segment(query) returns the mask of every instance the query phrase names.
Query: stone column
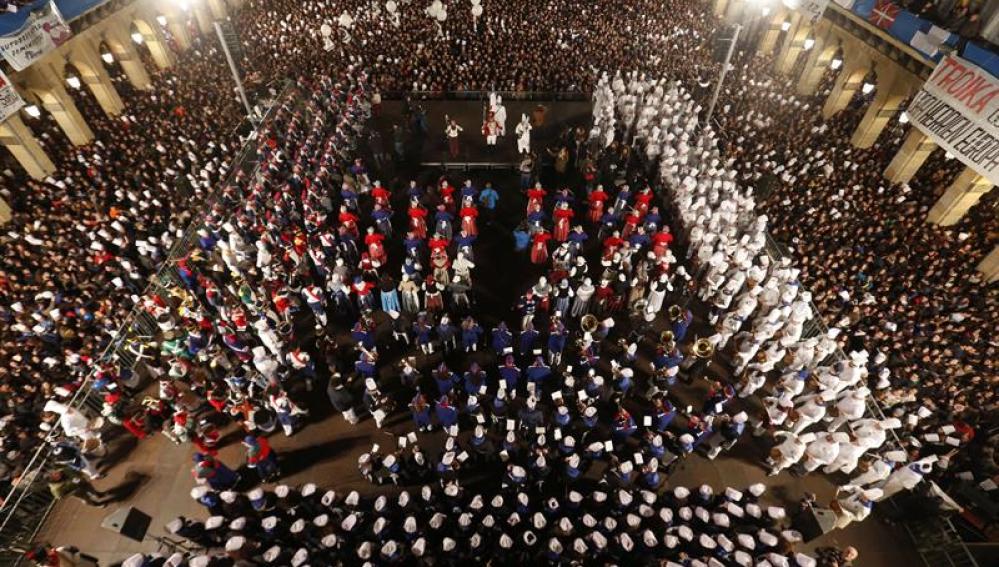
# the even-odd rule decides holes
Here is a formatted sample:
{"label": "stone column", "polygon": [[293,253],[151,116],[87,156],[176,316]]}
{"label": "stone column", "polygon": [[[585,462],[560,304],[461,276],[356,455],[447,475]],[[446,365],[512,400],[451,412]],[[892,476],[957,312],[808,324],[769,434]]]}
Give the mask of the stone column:
{"label": "stone column", "polygon": [[105,32],[105,36],[116,60],[118,61],[133,87],[143,90],[150,88],[150,80],[149,75],[137,51],[136,46],[129,35],[127,24],[125,28],[120,25],[110,25]]}
{"label": "stone column", "polygon": [[769,54],[776,48],[777,42],[780,37],[781,31],[780,27],[788,16],[788,12],[782,8],[775,8],[775,13],[770,17],[768,21],[757,51],[762,54]]}
{"label": "stone column", "polygon": [[222,20],[226,18],[228,14],[228,9],[224,0],[207,0],[207,4],[215,20]]}
{"label": "stone column", "polygon": [[976,270],[980,272],[988,283],[999,281],[999,246],[996,246],[989,255],[980,262],[976,268]]}
{"label": "stone column", "polygon": [[11,221],[12,215],[10,206],[7,204],[6,200],[0,197],[0,225],[3,225]]}
{"label": "stone column", "polygon": [[811,28],[807,21],[804,21],[799,12],[794,12],[791,16],[791,27],[787,33],[780,51],[775,61],[775,70],[781,74],[787,74],[793,68],[798,56],[803,48],[803,42],[810,32]]}
{"label": "stone column", "polygon": [[928,157],[938,147],[933,141],[916,127],[911,126],[902,145],[889,164],[884,173],[885,177],[895,183],[907,183],[916,173]]}
{"label": "stone column", "polygon": [[801,95],[809,95],[814,94],[819,82],[826,71],[835,53],[835,42],[832,43],[832,49],[829,45],[830,35],[828,31],[826,33],[816,34],[814,45],[808,54],[804,68],[797,82],[796,92]]}
{"label": "stone column", "polygon": [[205,4],[201,0],[200,2],[195,3],[192,8],[194,11],[198,26],[202,33],[202,34],[207,36],[214,33],[213,22],[214,22],[214,18],[211,12]]}
{"label": "stone column", "polygon": [[854,95],[861,87],[864,78],[869,70],[870,60],[862,54],[848,58],[845,57],[844,66],[837,78],[833,87],[823,106],[823,114],[827,119],[846,107]]}
{"label": "stone column", "polygon": [[15,113],[2,123],[0,123],[0,141],[33,179],[42,179],[54,172],[56,168],[28,127],[23,122],[19,114]]}
{"label": "stone column", "polygon": [[905,83],[895,76],[879,77],[877,88],[875,95],[851,139],[851,143],[858,148],[868,148],[872,146],[885,127],[892,120],[896,118],[901,106],[905,101],[908,95]]}
{"label": "stone column", "polygon": [[185,51],[190,47],[191,41],[190,34],[187,25],[187,14],[179,10],[173,10],[165,14],[167,21],[167,28],[180,50]]}
{"label": "stone column", "polygon": [[92,38],[88,37],[79,37],[75,40],[69,59],[79,72],[81,81],[92,93],[105,112],[110,116],[118,116],[124,109],[124,105],[111,80],[101,59],[99,49],[99,43]]}
{"label": "stone column", "polygon": [[989,192],[993,186],[989,180],[968,167],[965,168],[930,210],[927,217],[927,222],[944,226],[949,226],[958,222],[968,210],[978,202],[982,196]]}
{"label": "stone column", "polygon": [[149,49],[153,59],[158,67],[162,69],[166,69],[172,66],[174,62],[174,55],[168,46],[166,39],[158,23],[155,19],[155,14],[150,13],[141,15],[141,25],[137,24],[138,31],[142,34],[143,40]]}
{"label": "stone column", "polygon": [[27,70],[29,88],[36,93],[41,102],[41,106],[50,113],[73,144],[82,145],[89,143],[95,136],[77,108],[74,101],[66,90],[64,79],[61,72],[53,68],[51,63],[37,62]]}
{"label": "stone column", "polygon": [[728,7],[729,0],[714,0],[714,14],[719,17],[723,16],[726,12],[726,8]]}

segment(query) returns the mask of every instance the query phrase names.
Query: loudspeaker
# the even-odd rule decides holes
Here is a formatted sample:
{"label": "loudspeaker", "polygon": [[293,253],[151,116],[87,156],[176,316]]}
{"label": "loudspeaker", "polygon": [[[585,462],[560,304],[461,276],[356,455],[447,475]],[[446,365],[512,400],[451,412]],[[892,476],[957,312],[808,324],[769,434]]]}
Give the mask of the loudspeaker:
{"label": "loudspeaker", "polygon": [[119,509],[105,518],[100,525],[104,528],[124,536],[135,541],[142,542],[150,525],[152,518],[145,513],[133,507]]}
{"label": "loudspeaker", "polygon": [[810,507],[809,510],[804,511],[795,518],[794,526],[802,535],[805,542],[810,541],[834,529],[836,524],[836,514],[830,509],[824,508]]}

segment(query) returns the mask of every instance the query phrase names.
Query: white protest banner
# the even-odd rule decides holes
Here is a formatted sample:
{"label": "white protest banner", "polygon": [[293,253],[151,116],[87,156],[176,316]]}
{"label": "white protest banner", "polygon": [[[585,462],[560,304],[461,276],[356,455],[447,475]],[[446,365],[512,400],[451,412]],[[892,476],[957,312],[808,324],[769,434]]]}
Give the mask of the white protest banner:
{"label": "white protest banner", "polygon": [[53,1],[49,2],[40,9],[32,11],[24,25],[16,31],[0,37],[0,56],[7,60],[15,70],[23,70],[52,50],[64,43],[72,36],[72,31],[63,19]]}
{"label": "white protest banner", "polygon": [[4,121],[10,116],[25,105],[24,101],[17,92],[13,84],[4,73],[0,70],[0,122]]}
{"label": "white protest banner", "polygon": [[790,9],[799,11],[805,20],[813,24],[819,20],[828,6],[829,0],[783,0],[783,4]]}
{"label": "white protest banner", "polygon": [[949,55],[940,62],[906,110],[909,120],[936,143],[978,173],[986,177],[994,184],[999,184],[999,79],[964,59],[953,55]]}

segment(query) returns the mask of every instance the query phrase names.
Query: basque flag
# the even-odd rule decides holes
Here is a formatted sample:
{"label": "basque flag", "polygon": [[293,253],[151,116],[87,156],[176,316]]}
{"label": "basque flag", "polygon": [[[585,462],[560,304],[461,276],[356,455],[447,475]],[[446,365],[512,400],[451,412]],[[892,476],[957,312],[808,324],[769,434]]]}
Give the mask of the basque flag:
{"label": "basque flag", "polygon": [[883,29],[887,29],[891,28],[902,9],[890,0],[877,0],[877,1],[870,15],[869,20],[874,24]]}

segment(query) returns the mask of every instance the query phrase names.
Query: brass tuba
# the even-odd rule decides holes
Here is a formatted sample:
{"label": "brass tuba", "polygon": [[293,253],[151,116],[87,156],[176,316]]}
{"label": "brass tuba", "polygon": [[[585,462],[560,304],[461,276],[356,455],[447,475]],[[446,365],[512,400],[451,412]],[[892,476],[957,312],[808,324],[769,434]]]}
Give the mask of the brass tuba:
{"label": "brass tuba", "polygon": [[599,326],[599,321],[595,315],[591,314],[587,314],[582,317],[581,322],[581,328],[584,332],[588,333],[592,333],[596,331]]}
{"label": "brass tuba", "polygon": [[683,316],[683,309],[678,305],[671,305],[669,308],[668,313],[671,320],[680,320]]}
{"label": "brass tuba", "polygon": [[692,350],[693,353],[696,357],[704,359],[710,358],[714,353],[714,345],[706,338],[699,338],[694,342]]}
{"label": "brass tuba", "polygon": [[659,340],[661,344],[666,345],[671,344],[675,342],[675,335],[672,330],[664,330],[660,335]]}

